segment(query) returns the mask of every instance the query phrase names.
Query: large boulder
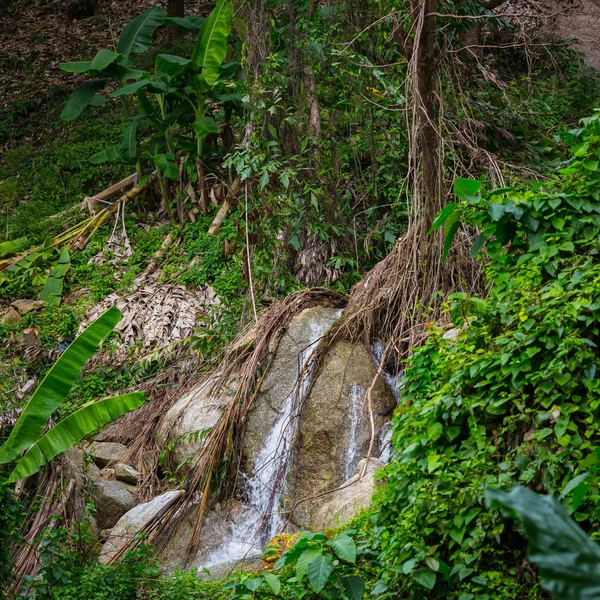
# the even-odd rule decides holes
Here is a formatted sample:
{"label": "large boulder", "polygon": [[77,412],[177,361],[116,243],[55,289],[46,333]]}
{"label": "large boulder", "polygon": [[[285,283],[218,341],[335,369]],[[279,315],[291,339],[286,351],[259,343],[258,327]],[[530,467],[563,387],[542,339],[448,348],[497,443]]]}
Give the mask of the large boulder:
{"label": "large boulder", "polygon": [[112,442],[93,442],[87,450],[93,458],[97,466],[101,469],[108,466],[120,463],[122,458],[123,458],[129,449],[123,444]]}
{"label": "large boulder", "polygon": [[262,385],[261,390],[249,414],[244,439],[247,466],[249,471],[263,446],[267,432],[271,430],[278,419],[285,401],[293,392],[304,365],[304,359],[316,348],[316,343],[329,329],[342,313],[339,309],[316,306],[306,309],[291,319],[286,330],[277,343],[273,343],[270,351],[274,357]]}
{"label": "large boulder", "polygon": [[114,467],[114,472],[116,480],[120,481],[133,486],[137,486],[141,475],[137,470],[130,466],[125,464],[116,464]]}
{"label": "large boulder", "polygon": [[164,446],[168,442],[173,442],[173,449],[169,453],[169,466],[173,468],[179,467],[198,453],[203,446],[208,432],[216,425],[224,409],[231,401],[234,392],[233,381],[218,393],[216,398],[211,392],[215,382],[214,377],[195,387],[173,404],[164,417],[160,431],[160,436]]}
{"label": "large boulder", "polygon": [[333,346],[326,356],[321,370],[301,413],[290,481],[289,495],[293,504],[301,501],[292,514],[292,523],[301,528],[310,528],[314,521],[312,516],[323,502],[322,498],[312,500],[308,499],[339,486],[351,477],[359,460],[367,454],[371,438],[371,417],[368,407],[367,394],[371,385],[371,410],[375,432],[371,456],[378,456],[380,431],[390,419],[396,404],[390,389],[379,375],[371,353],[362,343],[354,344],[344,340]]}
{"label": "large boulder", "polygon": [[124,485],[116,481],[100,481],[95,484],[94,490],[92,495],[95,503],[98,526],[102,529],[113,527],[123,515],[134,507],[137,503],[136,498]]}
{"label": "large boulder", "polygon": [[84,452],[79,448],[74,447],[66,450],[62,455],[60,461],[61,474],[64,481],[73,486],[73,492],[70,497],[67,509],[75,522],[80,522],[86,513],[87,498],[88,494],[87,490],[95,484],[100,478],[100,471],[94,463],[88,463],[85,458]]}
{"label": "large boulder", "polygon": [[164,493],[154,498],[150,501],[139,505],[133,508],[123,515],[111,530],[102,548],[100,556],[101,562],[106,563],[117,553],[122,546],[132,540],[136,534],[153,520],[170,508],[185,492],[181,489]]}
{"label": "large boulder", "polygon": [[[340,489],[320,499],[319,503],[310,514],[309,528],[315,530],[319,530],[337,527],[347,522],[364,508],[370,506],[373,492],[376,485],[375,474],[380,467],[385,464],[377,458],[365,459],[359,462],[351,479],[343,483]],[[365,474],[361,477],[365,464],[366,468]]]}

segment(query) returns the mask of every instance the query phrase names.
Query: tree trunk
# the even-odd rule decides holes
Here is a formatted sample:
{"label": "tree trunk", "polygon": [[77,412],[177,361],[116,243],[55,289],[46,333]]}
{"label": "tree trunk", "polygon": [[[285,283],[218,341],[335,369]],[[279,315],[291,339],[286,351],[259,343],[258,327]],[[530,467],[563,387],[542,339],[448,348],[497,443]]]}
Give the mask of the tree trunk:
{"label": "tree trunk", "polygon": [[[416,54],[416,96],[417,122],[419,129],[419,140],[421,155],[423,184],[425,191],[425,200],[423,208],[423,216],[427,230],[431,226],[438,211],[443,208],[442,169],[443,170],[441,140],[438,125],[438,102],[439,58],[436,41],[436,17],[431,14],[437,12],[437,0],[413,0],[413,11],[414,19],[422,19],[422,27],[417,46],[414,50]],[[422,10],[422,15],[418,16]]]}
{"label": "tree trunk", "polygon": [[[167,17],[185,17],[185,0],[167,0]],[[176,27],[172,26],[167,28],[167,44],[170,48],[174,42],[182,37],[179,31]]]}

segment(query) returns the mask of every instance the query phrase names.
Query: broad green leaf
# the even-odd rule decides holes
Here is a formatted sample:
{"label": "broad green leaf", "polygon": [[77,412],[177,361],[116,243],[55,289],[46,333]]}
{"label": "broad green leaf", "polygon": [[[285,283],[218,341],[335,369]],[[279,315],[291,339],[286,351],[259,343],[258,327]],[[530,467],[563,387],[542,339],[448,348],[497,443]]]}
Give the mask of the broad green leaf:
{"label": "broad green leaf", "polygon": [[106,85],[106,79],[98,79],[96,80],[88,81],[77,88],[69,98],[61,114],[61,118],[64,120],[73,120],[90,104],[97,93]]}
{"label": "broad green leaf", "polygon": [[431,590],[435,586],[436,580],[436,573],[431,570],[426,568],[416,570],[412,573],[412,577],[420,584],[427,589]]}
{"label": "broad green leaf", "polygon": [[131,94],[148,85],[152,82],[148,79],[143,79],[125,85],[110,93],[110,97],[119,97],[123,95]]}
{"label": "broad green leaf", "polygon": [[471,179],[459,178],[454,179],[454,192],[457,197],[464,200],[468,200],[472,202],[478,199],[477,195],[478,195],[481,185],[479,181]]}
{"label": "broad green leaf", "polygon": [[323,555],[322,554],[315,557],[308,566],[308,578],[312,589],[317,594],[321,592],[333,571],[333,564],[331,555],[327,554]]}
{"label": "broad green leaf", "polygon": [[157,167],[162,171],[164,176],[169,179],[177,179],[179,176],[179,171],[175,163],[175,157],[171,154],[161,154],[151,157]]}
{"label": "broad green leaf", "polygon": [[271,589],[274,595],[278,595],[280,591],[281,587],[281,583],[278,577],[272,573],[266,572],[263,574],[264,579]]}
{"label": "broad green leaf", "polygon": [[525,534],[529,542],[529,559],[538,565],[542,586],[557,600],[580,600],[586,598],[596,598],[600,587],[600,549],[576,523],[568,517],[564,509],[558,500],[551,496],[540,497],[524,487],[517,487],[509,493],[492,490],[486,491],[488,505],[499,505],[505,514],[518,517],[523,521]]}
{"label": "broad green leaf", "polygon": [[90,402],[86,404],[56,425],[40,438],[17,463],[7,482],[11,484],[35,473],[51,460],[80,441],[91,433],[127,413],[142,406],[145,402],[145,395],[142,391]]}
{"label": "broad green leaf", "polygon": [[90,69],[92,70],[101,71],[117,60],[119,58],[119,54],[115,51],[104,48],[99,50],[96,55],[91,62]]}
{"label": "broad green leaf", "polygon": [[590,476],[590,472],[585,472],[572,479],[565,487],[558,498],[562,499],[566,496],[582,482]]}
{"label": "broad green leaf", "polygon": [[157,27],[161,25],[164,19],[166,12],[163,8],[152,7],[132,20],[131,22],[127,24],[121,33],[117,47],[117,51],[124,56],[124,65],[128,65],[131,54],[146,52],[152,43],[152,36]]}
{"label": "broad green leaf", "polygon": [[455,210],[449,215],[444,224],[445,237],[442,260],[445,261],[452,246],[455,235],[461,224],[462,210]]}
{"label": "broad green leaf", "polygon": [[343,533],[329,540],[328,545],[332,547],[336,555],[341,559],[348,562],[353,563],[356,561],[356,545],[353,539],[346,534]]}
{"label": "broad green leaf", "polygon": [[60,305],[63,288],[64,278],[70,267],[70,256],[67,248],[64,248],[61,253],[57,264],[49,275],[45,285],[40,294],[38,299],[45,301],[47,305],[54,306]]}
{"label": "broad green leaf", "polygon": [[362,578],[357,576],[352,576],[341,579],[341,581],[344,591],[344,595],[347,600],[360,600],[363,598],[365,590],[365,586],[364,582]]}
{"label": "broad green leaf", "polygon": [[25,407],[5,443],[0,449],[0,464],[4,464],[12,461],[37,441],[51,415],[65,398],[71,389],[76,378],[86,362],[95,352],[100,342],[110,334],[122,316],[119,310],[114,307],[107,311],[85,329],[62,354],[46,375]]}
{"label": "broad green leaf", "polygon": [[174,26],[184,31],[189,32],[199,32],[206,19],[202,17],[192,16],[187,17],[166,17],[164,20],[164,26]]}
{"label": "broad green leaf", "polygon": [[149,72],[124,66],[120,64],[113,63],[109,65],[102,71],[102,75],[111,77],[120,80],[135,79],[139,79],[145,76],[149,78],[151,74]]}
{"label": "broad green leaf", "polygon": [[244,585],[249,591],[254,592],[258,589],[263,582],[264,581],[263,577],[258,577],[254,578],[251,578],[244,581]]}
{"label": "broad green leaf", "polygon": [[321,550],[317,548],[307,548],[298,558],[295,567],[296,576],[300,580],[306,575],[309,565],[314,558],[322,554]]}
{"label": "broad green leaf", "polygon": [[104,149],[89,158],[89,162],[93,164],[100,164],[109,161],[114,160],[121,156],[123,149],[123,144],[117,144]]}
{"label": "broad green leaf", "polygon": [[130,160],[134,160],[137,156],[137,136],[138,124],[135,120],[126,127],[124,134],[123,143],[123,150],[125,154]]}
{"label": "broad green leaf", "polygon": [[0,257],[14,254],[19,251],[27,247],[28,243],[27,237],[22,237],[14,240],[9,240],[0,244]]}
{"label": "broad green leaf", "polygon": [[110,93],[110,97],[119,97],[123,95],[128,95],[136,92],[143,87],[149,87],[151,92],[156,93],[167,93],[176,89],[163,82],[154,81],[147,79],[142,79],[126,85]]}
{"label": "broad green leaf", "polygon": [[156,68],[157,70],[172,76],[180,75],[185,72],[187,66],[191,61],[182,57],[173,55],[159,54],[156,59]]}
{"label": "broad green leaf", "polygon": [[71,73],[87,73],[91,67],[92,61],[75,61],[77,62],[60,63],[59,68],[63,71]]}
{"label": "broad green leaf", "polygon": [[90,105],[96,107],[101,106],[107,103],[109,100],[107,97],[101,94],[96,94],[93,98],[90,103]]}
{"label": "broad green leaf", "polygon": [[197,117],[194,123],[193,127],[199,140],[201,141],[205,139],[210,133],[220,133],[220,127],[216,123],[213,118],[209,117]]}
{"label": "broad green leaf", "polygon": [[431,234],[432,231],[438,228],[443,225],[452,214],[453,214],[457,207],[457,202],[452,202],[444,207],[437,215],[428,233]]}
{"label": "broad green leaf", "polygon": [[196,68],[201,69],[200,78],[210,86],[215,84],[219,76],[219,70],[227,52],[227,39],[230,31],[233,14],[233,7],[230,0],[220,0],[202,26],[195,49],[192,56],[192,63]]}

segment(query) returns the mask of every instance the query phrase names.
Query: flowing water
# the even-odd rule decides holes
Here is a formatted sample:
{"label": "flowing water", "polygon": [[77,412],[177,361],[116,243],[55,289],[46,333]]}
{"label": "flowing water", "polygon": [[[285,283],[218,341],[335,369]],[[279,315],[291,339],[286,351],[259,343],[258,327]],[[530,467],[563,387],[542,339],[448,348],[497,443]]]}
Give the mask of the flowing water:
{"label": "flowing water", "polygon": [[366,392],[365,388],[356,384],[352,384],[350,391],[350,408],[349,419],[350,423],[348,439],[348,446],[346,451],[345,464],[345,480],[350,479],[360,458],[360,449],[357,436],[360,417],[365,399]]}
{"label": "flowing water", "polygon": [[[297,412],[309,386],[312,372],[311,357],[318,342],[331,326],[332,322],[325,320],[318,320],[311,323],[310,341],[299,358],[299,380],[294,389],[283,402],[277,420],[265,438],[263,446],[255,460],[252,471],[253,475],[246,479],[246,488],[248,495],[248,502],[233,521],[230,536],[199,565],[200,569],[241,561],[259,556],[265,543],[284,527],[284,518],[278,511],[288,469],[291,450],[296,434]],[[337,311],[336,318],[340,316],[341,311]]]}
{"label": "flowing water", "polygon": [[[379,435],[380,459],[387,464],[391,459],[392,455],[392,432],[391,423],[387,423],[382,428]],[[383,368],[381,373],[385,381],[392,393],[397,404],[400,400],[401,380],[403,372],[395,366],[390,371]],[[375,362],[379,366],[383,357],[384,347],[380,341],[375,341],[372,346],[372,352]]]}

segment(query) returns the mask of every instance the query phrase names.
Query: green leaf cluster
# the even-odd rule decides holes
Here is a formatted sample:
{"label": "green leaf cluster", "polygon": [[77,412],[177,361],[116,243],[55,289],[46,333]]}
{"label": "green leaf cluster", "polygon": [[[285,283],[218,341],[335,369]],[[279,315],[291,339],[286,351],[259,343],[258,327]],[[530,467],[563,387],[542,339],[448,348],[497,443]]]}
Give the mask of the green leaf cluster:
{"label": "green leaf cluster", "polygon": [[[282,554],[275,563],[273,572],[265,572],[256,578],[246,574],[242,575],[239,581],[230,583],[228,587],[233,590],[232,600],[243,600],[293,597],[300,599],[309,594],[325,598],[338,598],[346,600],[361,600],[365,592],[365,581],[358,573],[356,564],[361,552],[354,539],[355,531],[348,530],[332,537],[322,532],[314,533],[307,532],[301,533],[291,548]],[[269,558],[270,549],[268,545],[264,552],[265,557]]]}
{"label": "green leaf cluster", "polygon": [[482,298],[456,294],[447,304],[458,337],[436,330],[408,362],[404,381],[403,402],[394,419],[394,461],[385,469],[387,484],[379,494],[378,539],[381,544],[381,580],[378,590],[384,595],[402,594],[404,598],[509,598],[539,597],[535,574],[523,567],[524,546],[505,525],[499,513],[482,511],[485,490],[489,487],[508,490],[517,484],[549,492],[561,492],[565,510],[587,529],[598,530],[600,511],[600,453],[598,415],[600,404],[600,384],[597,375],[600,358],[600,172],[597,166],[600,155],[600,116],[599,112],[568,135],[573,146],[572,157],[559,168],[552,179],[532,186],[502,189],[482,194],[477,181],[456,180],[457,201],[440,214],[435,226],[444,226],[450,240],[458,223],[464,222],[480,231],[472,252],[484,260],[489,294]]}

